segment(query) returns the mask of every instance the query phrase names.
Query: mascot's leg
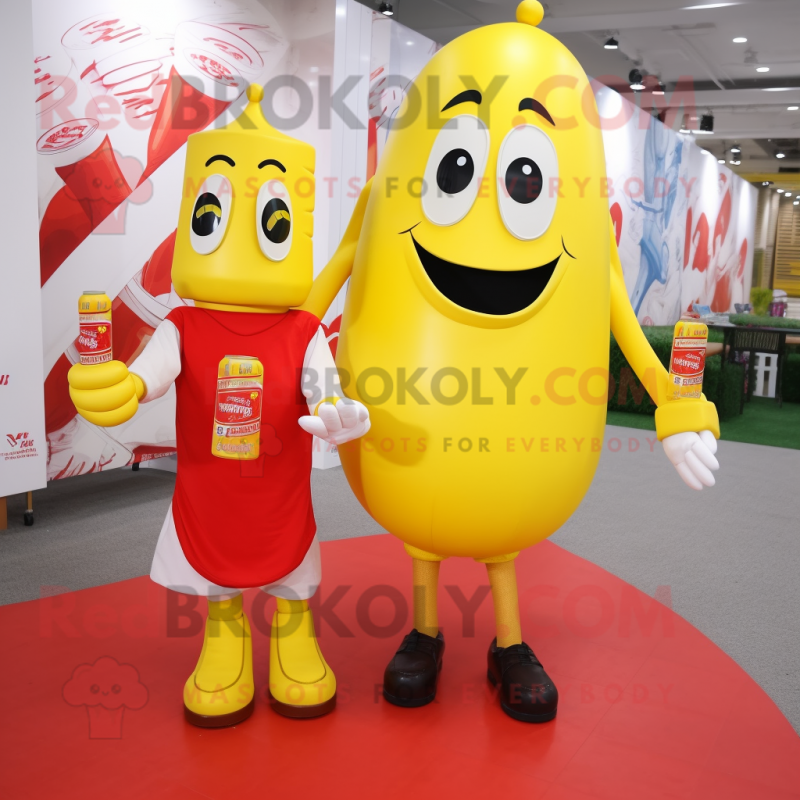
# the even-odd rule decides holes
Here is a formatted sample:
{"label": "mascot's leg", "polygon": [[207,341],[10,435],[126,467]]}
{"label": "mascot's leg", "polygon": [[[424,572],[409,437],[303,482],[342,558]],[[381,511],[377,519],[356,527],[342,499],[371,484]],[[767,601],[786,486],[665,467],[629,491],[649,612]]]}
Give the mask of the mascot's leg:
{"label": "mascot's leg", "polygon": [[414,628],[404,639],[400,647],[385,670],[383,692],[385,698],[393,704],[405,707],[418,707],[434,701],[444,650],[444,640],[438,624],[437,597],[440,557],[426,553],[406,544],[406,549],[413,558]]}
{"label": "mascot's leg", "polygon": [[208,598],[209,613],[206,624],[203,646],[196,668],[185,684],[184,691],[184,707],[186,719],[193,724],[202,727],[223,727],[237,724],[249,717],[254,707],[254,689],[251,634],[248,620],[242,609],[242,594],[221,600]]}
{"label": "mascot's leg", "polygon": [[514,555],[485,560],[494,603],[497,636],[490,646],[488,654],[488,680],[499,688],[502,709],[510,716],[518,720],[529,722],[545,722],[553,719],[556,714],[558,699],[557,689],[529,646],[522,641]]}
{"label": "mascot's leg", "polygon": [[336,703],[336,679],[321,652],[316,638],[312,613],[306,600],[293,600],[277,597],[277,607],[273,617],[270,648],[270,698],[273,708],[283,715],[295,718],[304,718],[320,716],[334,710]]}

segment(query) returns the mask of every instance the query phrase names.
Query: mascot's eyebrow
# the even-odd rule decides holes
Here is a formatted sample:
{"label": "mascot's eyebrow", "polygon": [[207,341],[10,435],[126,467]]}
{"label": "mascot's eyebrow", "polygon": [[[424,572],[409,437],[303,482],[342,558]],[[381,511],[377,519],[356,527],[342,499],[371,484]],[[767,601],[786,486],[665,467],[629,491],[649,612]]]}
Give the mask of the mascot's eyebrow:
{"label": "mascot's eyebrow", "polygon": [[551,116],[545,107],[538,101],[532,98],[524,98],[519,105],[519,111],[528,110],[533,111],[546,119],[549,123],[555,127],[555,124]]}
{"label": "mascot's eyebrow", "polygon": [[279,169],[284,173],[286,172],[286,168],[282,163],[275,159],[267,159],[258,164],[258,170],[267,166],[275,166]]}
{"label": "mascot's eyebrow", "polygon": [[207,167],[211,164],[216,161],[223,161],[229,164],[230,166],[235,167],[235,163],[231,157],[221,154],[217,154],[208,159],[205,165]]}
{"label": "mascot's eyebrow", "polygon": [[477,90],[466,90],[453,97],[442,109],[443,112],[461,103],[468,102],[473,102],[479,105],[482,101],[482,94]]}

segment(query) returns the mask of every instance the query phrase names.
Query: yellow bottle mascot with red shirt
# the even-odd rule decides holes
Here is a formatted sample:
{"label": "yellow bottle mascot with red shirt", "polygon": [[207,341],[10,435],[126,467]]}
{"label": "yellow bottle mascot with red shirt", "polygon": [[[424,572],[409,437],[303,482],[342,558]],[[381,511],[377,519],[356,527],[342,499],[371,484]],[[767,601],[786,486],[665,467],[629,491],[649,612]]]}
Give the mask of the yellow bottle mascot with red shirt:
{"label": "yellow bottle mascot with red shirt", "polygon": [[189,136],[172,275],[175,292],[194,304],[173,309],[130,368],[118,361],[89,366],[75,365],[69,373],[70,393],[77,410],[86,420],[101,426],[118,425],[134,416],[139,404],[160,397],[175,384],[178,471],[173,499],[159,538],[151,572],[153,580],[173,590],[208,597],[208,614],[202,651],[183,693],[186,718],[195,725],[215,728],[239,723],[252,713],[257,682],[253,674],[251,630],[242,605],[242,590],[257,586],[278,599],[272,624],[269,695],[273,708],[289,717],[313,717],[332,711],[336,702],[336,678],[320,651],[308,602],[320,583],[320,555],[310,491],[312,432],[334,445],[362,436],[369,428],[369,415],[362,403],[342,398],[328,344],[316,317],[298,309],[311,290],[315,155],[313,148],[272,128],[261,113],[262,88],[254,85],[248,89],[249,104],[240,117],[226,127]]}

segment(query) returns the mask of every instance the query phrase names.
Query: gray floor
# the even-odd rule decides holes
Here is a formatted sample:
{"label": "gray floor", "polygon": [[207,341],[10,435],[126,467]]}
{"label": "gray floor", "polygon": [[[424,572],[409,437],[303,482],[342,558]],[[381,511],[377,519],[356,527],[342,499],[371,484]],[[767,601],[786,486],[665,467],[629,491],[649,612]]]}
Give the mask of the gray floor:
{"label": "gray floor", "polygon": [[[597,477],[580,508],[553,541],[601,566],[653,596],[658,587],[670,586],[673,608],[730,654],[769,694],[800,732],[800,537],[800,451],[726,442],[720,443],[721,474],[716,488],[698,494],[684,487],[656,443],[653,453],[647,440],[651,433],[609,426]],[[31,528],[22,527],[23,497],[9,500],[9,530],[0,534],[0,604],[33,599],[58,587],[74,590],[148,574],[156,538],[169,503],[175,476],[155,469],[137,471],[119,470],[56,482],[35,495],[36,524]],[[335,539],[383,532],[357,504],[340,468],[312,474],[315,505],[321,539]],[[630,453],[629,438],[639,442],[638,451]]]}

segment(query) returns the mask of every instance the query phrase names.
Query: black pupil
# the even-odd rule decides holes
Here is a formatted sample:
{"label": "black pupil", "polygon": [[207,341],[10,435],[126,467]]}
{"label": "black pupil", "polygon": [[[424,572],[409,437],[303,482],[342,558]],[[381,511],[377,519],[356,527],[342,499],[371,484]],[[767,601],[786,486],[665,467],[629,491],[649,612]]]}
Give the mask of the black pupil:
{"label": "black pupil", "polygon": [[288,238],[291,228],[291,222],[290,213],[287,205],[283,200],[276,198],[272,198],[265,206],[261,216],[261,224],[263,232],[267,239],[275,244],[279,244],[283,242]]}
{"label": "black pupil", "polygon": [[192,216],[192,229],[195,234],[199,236],[207,236],[213,233],[221,223],[221,215],[222,213],[220,201],[215,194],[209,192],[205,192],[199,196],[196,202]]}
{"label": "black pupil", "polygon": [[469,152],[460,148],[449,151],[442,159],[437,169],[437,183],[442,192],[449,194],[456,194],[467,188],[474,176],[474,162]]}
{"label": "black pupil", "polygon": [[535,161],[526,157],[521,157],[514,160],[507,169],[505,178],[506,188],[510,197],[517,202],[523,204],[531,203],[538,198],[542,190],[542,173]]}

